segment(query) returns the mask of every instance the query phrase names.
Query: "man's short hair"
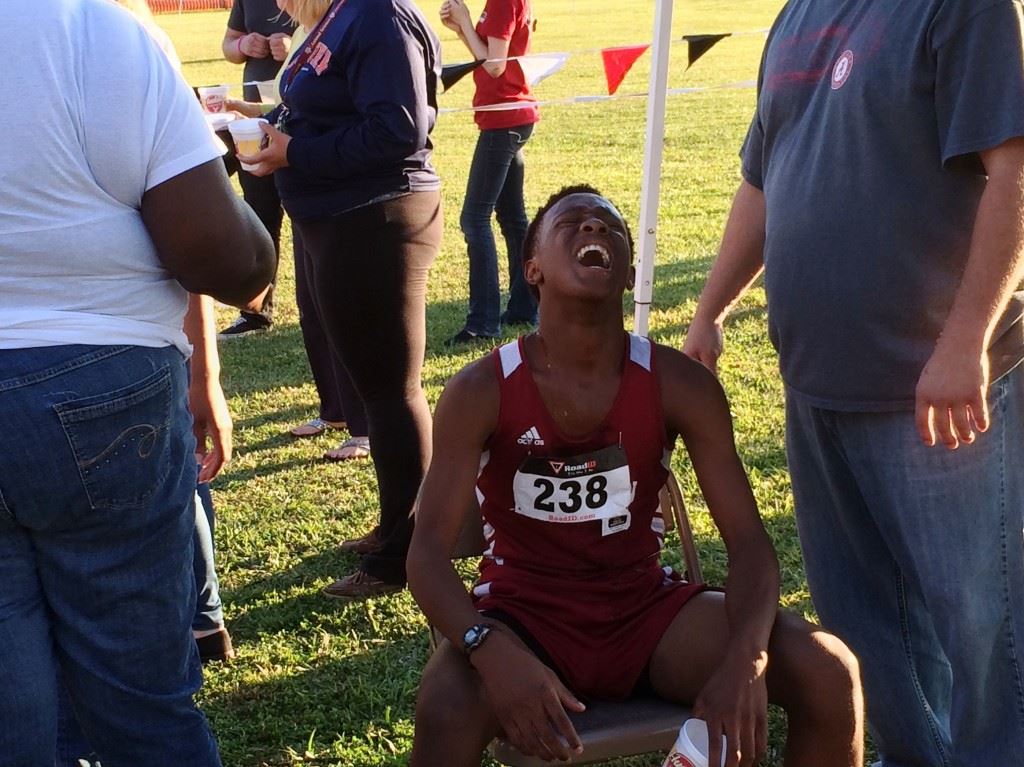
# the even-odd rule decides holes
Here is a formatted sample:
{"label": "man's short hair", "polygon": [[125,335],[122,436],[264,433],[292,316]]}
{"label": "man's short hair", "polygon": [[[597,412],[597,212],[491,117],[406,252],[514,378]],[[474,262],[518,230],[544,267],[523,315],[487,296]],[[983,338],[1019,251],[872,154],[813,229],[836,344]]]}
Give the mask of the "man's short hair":
{"label": "man's short hair", "polygon": [[[536,242],[541,222],[548,211],[563,198],[576,194],[591,194],[602,198],[614,203],[596,188],[586,184],[567,185],[551,195],[547,201],[539,208],[528,226],[523,244],[519,268],[522,269],[526,261],[533,257],[536,246]],[[630,260],[633,260],[635,246],[631,230],[627,221],[623,219],[630,252]],[[539,300],[539,289],[534,285],[527,285],[535,299]]]}

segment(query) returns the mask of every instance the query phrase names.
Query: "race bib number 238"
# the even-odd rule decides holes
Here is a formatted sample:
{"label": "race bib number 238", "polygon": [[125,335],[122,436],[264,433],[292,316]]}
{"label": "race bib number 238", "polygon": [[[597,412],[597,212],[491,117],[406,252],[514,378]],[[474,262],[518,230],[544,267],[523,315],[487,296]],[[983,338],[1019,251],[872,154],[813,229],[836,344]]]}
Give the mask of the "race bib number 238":
{"label": "race bib number 238", "polygon": [[630,525],[630,513],[628,508],[632,500],[633,492],[628,463],[624,450],[616,444],[594,452],[565,458],[548,458],[531,455],[525,459],[514,476],[513,483],[516,512],[528,517],[551,523],[568,523],[601,522],[603,536],[628,529]]}

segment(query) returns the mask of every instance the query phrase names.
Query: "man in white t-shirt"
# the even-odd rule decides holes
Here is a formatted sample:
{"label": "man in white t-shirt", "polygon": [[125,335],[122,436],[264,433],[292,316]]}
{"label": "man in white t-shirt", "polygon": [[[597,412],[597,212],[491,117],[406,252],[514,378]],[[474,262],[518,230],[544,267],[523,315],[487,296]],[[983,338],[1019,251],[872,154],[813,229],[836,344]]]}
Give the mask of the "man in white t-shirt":
{"label": "man in white t-shirt", "polygon": [[191,352],[181,327],[189,290],[244,306],[269,283],[274,257],[270,239],[249,210],[235,199],[195,97],[142,28],[122,9],[104,0],[4,0],[4,16],[29,32],[0,47],[0,92],[18,95],[16,113],[0,142],[0,476],[0,720],[0,762],[13,765],[55,764],[57,680],[62,677],[85,735],[106,764],[206,766],[221,763],[206,721],[191,701],[202,680],[190,626],[195,597],[191,550],[194,519],[190,512],[196,477],[195,442],[186,405],[186,356]]}

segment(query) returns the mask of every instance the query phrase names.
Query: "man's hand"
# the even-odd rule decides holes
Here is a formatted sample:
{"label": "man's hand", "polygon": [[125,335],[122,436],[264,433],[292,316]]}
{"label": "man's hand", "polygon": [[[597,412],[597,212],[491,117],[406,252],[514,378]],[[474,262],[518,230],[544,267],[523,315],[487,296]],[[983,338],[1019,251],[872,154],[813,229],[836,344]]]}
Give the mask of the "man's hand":
{"label": "man's hand", "polygon": [[208,482],[215,478],[223,466],[232,458],[232,421],[221,386],[216,377],[194,375],[189,386],[189,407],[193,417],[193,430],[196,441],[196,457],[200,464],[199,482]]}
{"label": "man's hand", "polygon": [[721,323],[702,320],[695,317],[688,330],[682,349],[683,353],[707,367],[711,372],[717,374],[717,361],[723,352],[724,344],[724,335]]}
{"label": "man's hand", "polygon": [[471,655],[472,664],[478,671],[503,731],[505,739],[523,753],[545,759],[567,761],[582,752],[582,744],[566,713],[566,709],[578,712],[585,710],[585,706],[564,686],[555,673],[515,640],[504,633],[504,629],[495,629],[486,643]]}
{"label": "man's hand", "polygon": [[291,43],[292,39],[290,35],[280,32],[269,35],[268,42],[270,55],[277,61],[282,62],[287,58],[290,52]]}
{"label": "man's hand", "polygon": [[736,655],[727,655],[720,666],[707,681],[693,704],[693,714],[707,722],[709,734],[709,765],[721,765],[722,735],[727,738],[725,767],[751,767],[759,762],[767,749],[767,692],[766,683],[767,653],[762,653],[754,660]]}
{"label": "man's hand", "polygon": [[983,351],[970,352],[940,340],[921,374],[916,388],[915,419],[920,436],[926,445],[931,446],[940,441],[949,449],[956,449],[961,442],[971,444],[975,439],[975,432],[985,432],[990,424],[987,397],[989,382],[989,366],[987,354]]}
{"label": "man's hand", "polygon": [[292,138],[268,123],[262,123],[260,127],[269,140],[269,144],[254,155],[237,155],[239,161],[254,167],[249,172],[256,176],[267,176],[280,168],[288,166],[287,153],[287,148]]}
{"label": "man's hand", "polygon": [[268,57],[271,53],[270,42],[266,36],[253,32],[242,36],[237,44],[239,49],[246,57],[260,59]]}

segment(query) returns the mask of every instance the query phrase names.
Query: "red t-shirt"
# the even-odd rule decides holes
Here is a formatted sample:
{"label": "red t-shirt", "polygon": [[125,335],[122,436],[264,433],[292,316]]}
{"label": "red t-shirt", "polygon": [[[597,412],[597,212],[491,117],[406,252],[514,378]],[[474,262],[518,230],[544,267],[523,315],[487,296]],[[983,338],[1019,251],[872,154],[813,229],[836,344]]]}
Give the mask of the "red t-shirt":
{"label": "red t-shirt", "polygon": [[[518,61],[509,61],[501,77],[494,78],[481,67],[473,71],[476,89],[473,101],[474,106],[523,102],[523,108],[497,111],[475,111],[475,120],[481,130],[507,128],[534,123],[539,120],[538,108]],[[533,21],[529,0],[487,0],[476,27],[476,32],[486,44],[488,37],[509,41],[509,57],[521,56],[528,53]]]}

